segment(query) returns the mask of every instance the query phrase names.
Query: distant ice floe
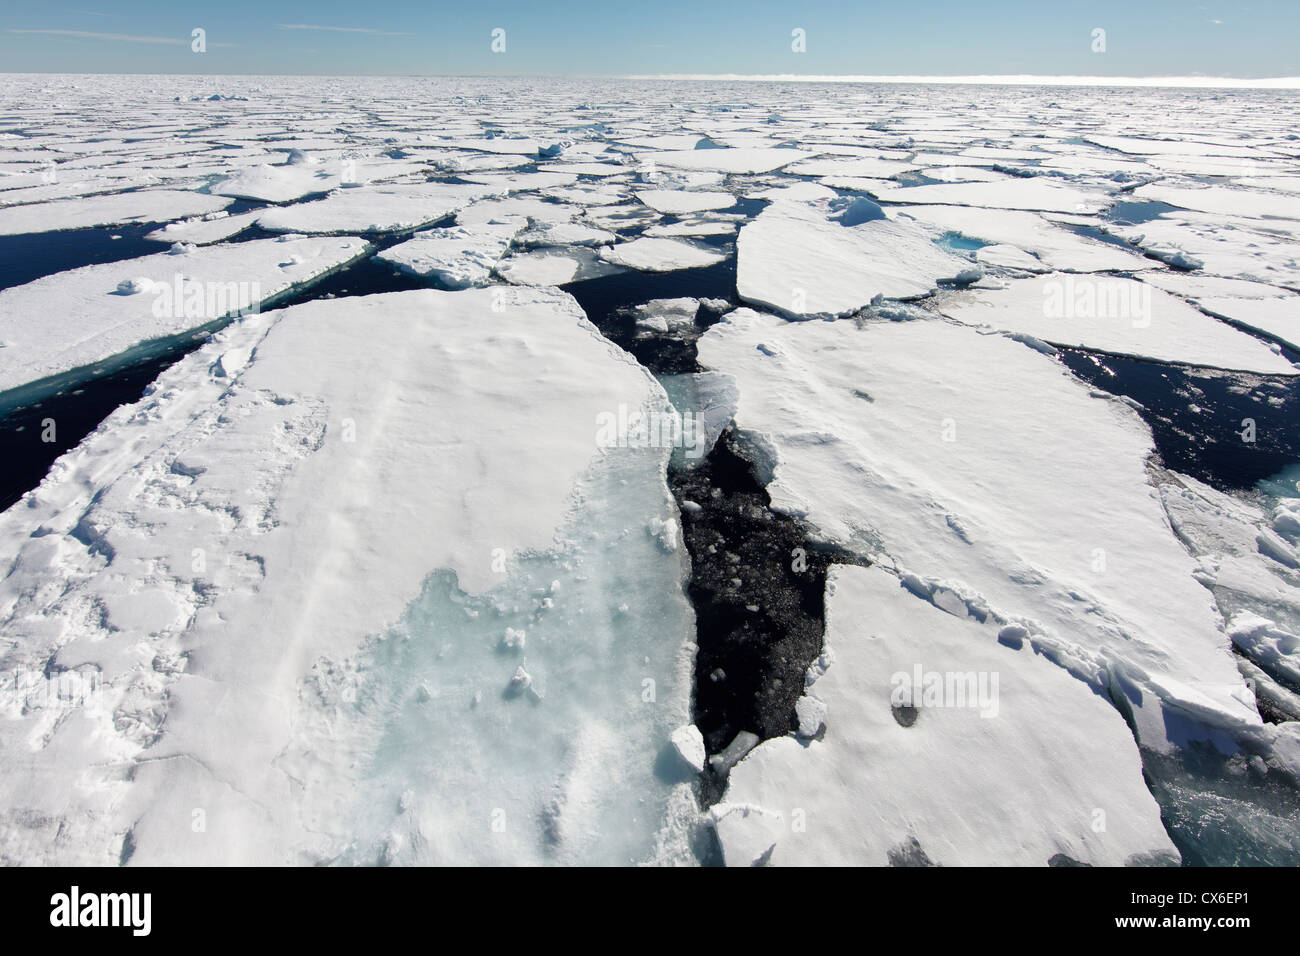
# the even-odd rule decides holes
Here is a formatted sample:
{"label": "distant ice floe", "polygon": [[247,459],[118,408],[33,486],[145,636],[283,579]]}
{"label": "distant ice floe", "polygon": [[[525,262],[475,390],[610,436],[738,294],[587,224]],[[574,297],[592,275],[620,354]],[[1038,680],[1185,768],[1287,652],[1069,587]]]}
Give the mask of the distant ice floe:
{"label": "distant ice floe", "polygon": [[156,189],[143,190],[82,198],[14,206],[0,209],[0,236],[86,228],[132,222],[164,222],[214,212],[230,205],[231,199],[185,191]]}
{"label": "distant ice floe", "polygon": [[1093,213],[1102,211],[1111,204],[1111,196],[1094,189],[1084,189],[1039,178],[1028,178],[995,182],[949,183],[908,187],[896,186],[870,189],[871,194],[881,202],[908,204],[972,206],[985,208],[1072,213]]}
{"label": "distant ice floe", "polygon": [[687,170],[710,171],[732,174],[750,174],[771,172],[799,161],[811,158],[812,153],[796,149],[756,147],[740,148],[667,150],[641,155],[642,160],[651,160],[655,165]]}
{"label": "distant ice floe", "polygon": [[728,258],[727,252],[677,239],[665,238],[643,237],[601,248],[598,253],[600,258],[614,265],[649,272],[667,272],[681,269],[698,268],[716,264]]}
{"label": "distant ice floe", "polygon": [[1300,370],[1271,346],[1196,309],[1179,298],[1131,278],[1054,274],[1012,281],[1002,289],[977,290],[941,303],[938,310],[959,322],[1037,338],[1057,346],[1080,347],[1161,361],[1278,375],[1299,375]]}
{"label": "distant ice floe", "polygon": [[827,204],[778,201],[741,228],[737,242],[738,268],[737,288],[742,299],[792,317],[834,317],[861,310],[879,296],[896,299],[921,297],[934,290],[939,279],[978,278],[974,263],[948,253],[933,242],[930,235],[913,224],[895,220],[879,219],[848,226],[834,220],[835,210]]}
{"label": "distant ice floe", "polygon": [[636,192],[636,198],[646,205],[662,213],[677,215],[729,208],[735,204],[735,197],[729,193],[700,191],[696,192],[681,190],[649,190]]}
{"label": "distant ice floe", "polygon": [[380,252],[375,257],[396,265],[401,271],[418,276],[435,278],[450,288],[455,289],[486,285],[491,281],[494,268],[509,247],[512,240],[528,223],[524,218],[517,218],[510,222],[449,227],[416,233],[412,238]]}
{"label": "distant ice floe", "polygon": [[503,193],[504,189],[483,186],[432,182],[424,184],[377,186],[339,191],[321,199],[275,209],[262,215],[257,222],[260,226],[273,232],[332,233],[370,233],[409,230],[431,223],[459,210],[477,200]]}

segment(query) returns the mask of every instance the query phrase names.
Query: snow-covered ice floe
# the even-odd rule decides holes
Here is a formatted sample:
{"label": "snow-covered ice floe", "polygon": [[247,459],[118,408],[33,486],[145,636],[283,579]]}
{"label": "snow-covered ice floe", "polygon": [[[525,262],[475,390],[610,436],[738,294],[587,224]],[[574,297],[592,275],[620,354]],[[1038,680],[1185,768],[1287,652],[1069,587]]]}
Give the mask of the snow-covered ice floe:
{"label": "snow-covered ice floe", "polygon": [[1005,288],[971,291],[942,302],[938,308],[946,315],[968,325],[992,328],[1016,335],[1029,336],[1054,345],[1083,348],[1162,361],[1266,374],[1295,376],[1300,371],[1273,346],[1200,311],[1175,296],[1137,280],[1112,276],[1052,274],[1011,281]]}
{"label": "snow-covered ice floe", "polygon": [[186,191],[143,189],[87,198],[20,205],[0,209],[0,236],[86,228],[112,224],[164,222],[214,212],[230,205],[231,199]]}
{"label": "snow-covered ice floe", "polygon": [[87,266],[0,291],[0,408],[9,408],[68,382],[97,375],[96,366],[121,365],[139,358],[142,350],[185,333],[209,331],[232,316],[260,308],[307,283],[364,255],[371,246],[355,237],[317,238],[285,237],[198,248],[176,245],[169,251],[126,261]]}
{"label": "snow-covered ice floe", "polygon": [[746,301],[798,318],[843,316],[860,310],[877,297],[900,299],[922,297],[935,289],[938,279],[976,279],[980,273],[973,263],[947,252],[934,243],[930,235],[913,224],[880,217],[852,223],[837,221],[831,203],[777,201],[741,228],[737,243],[739,296]]}
{"label": "snow-covered ice floe", "polygon": [[1158,806],[1144,783],[1139,752],[1121,716],[1103,699],[1024,643],[1012,647],[998,641],[998,625],[948,613],[910,593],[895,576],[881,569],[837,566],[828,575],[825,650],[809,673],[807,694],[824,705],[825,731],[806,743],[791,736],[762,742],[731,771],[725,798],[710,809],[727,865],[1038,865],[1068,861],[1085,865],[1177,863],[1178,854],[1162,826]]}
{"label": "snow-covered ice floe", "polygon": [[418,184],[363,187],[339,190],[322,199],[279,208],[263,214],[257,223],[264,228],[276,232],[329,233],[366,233],[411,230],[440,219],[479,199],[500,194],[503,190],[485,186],[431,182]]}
{"label": "snow-covered ice floe", "polygon": [[1196,563],[1173,534],[1147,470],[1152,436],[1134,410],[1122,402],[1095,396],[1048,357],[1018,342],[935,320],[791,323],[749,310],[738,310],[707,331],[698,344],[701,365],[735,376],[740,394],[736,421],[771,480],[767,487],[775,509],[805,518],[818,534],[895,570],[915,594],[954,615],[1021,627],[1034,650],[1113,700],[1146,747],[1161,751],[1195,739],[1268,750],[1270,737],[1237,670],[1216,606],[1194,577]]}
{"label": "snow-covered ice floe", "polygon": [[[599,442],[601,416],[667,404],[654,378],[598,333],[567,294],[519,289],[504,310],[494,310],[491,290],[409,292],[319,301],[243,318],[164,373],[141,402],[118,409],[19,506],[0,515],[0,541],[11,565],[0,587],[0,635],[7,672],[93,675],[94,696],[83,706],[5,696],[0,732],[0,860],[29,863],[575,862],[604,864],[682,860],[696,811],[685,775],[663,772],[675,729],[689,723],[693,617],[682,590],[686,566],[663,469],[668,450]],[[505,382],[530,382],[526,403]]]}
{"label": "snow-covered ice floe", "polygon": [[527,224],[525,219],[517,218],[508,222],[449,227],[416,233],[412,238],[380,252],[376,257],[394,264],[401,270],[414,275],[435,278],[451,288],[461,288],[486,285],[492,279],[492,270],[510,246],[511,241]]}

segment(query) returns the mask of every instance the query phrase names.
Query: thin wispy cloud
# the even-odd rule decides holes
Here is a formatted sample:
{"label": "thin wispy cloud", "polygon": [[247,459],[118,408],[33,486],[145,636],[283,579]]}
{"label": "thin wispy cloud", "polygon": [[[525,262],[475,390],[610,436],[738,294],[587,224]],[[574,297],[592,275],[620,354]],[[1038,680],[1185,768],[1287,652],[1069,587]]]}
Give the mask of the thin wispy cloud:
{"label": "thin wispy cloud", "polygon": [[321,31],[386,36],[411,36],[409,32],[400,32],[386,31],[369,28],[349,27],[303,24],[276,24],[279,29],[294,30]]}
{"label": "thin wispy cloud", "polygon": [[75,38],[108,40],[122,42],[189,46],[191,41],[187,38],[183,39],[170,37],[147,36],[76,30],[56,29],[28,29],[10,28],[8,32],[18,34],[34,34],[71,37]]}

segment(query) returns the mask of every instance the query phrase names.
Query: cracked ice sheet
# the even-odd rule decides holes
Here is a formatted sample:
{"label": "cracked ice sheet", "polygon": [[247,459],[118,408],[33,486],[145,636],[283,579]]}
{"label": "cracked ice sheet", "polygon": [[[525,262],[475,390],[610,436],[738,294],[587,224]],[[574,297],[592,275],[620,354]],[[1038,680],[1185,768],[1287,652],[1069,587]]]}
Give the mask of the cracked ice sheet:
{"label": "cracked ice sheet", "polygon": [[478,200],[501,193],[502,189],[483,186],[430,182],[420,184],[342,189],[324,198],[266,212],[257,220],[260,227],[275,232],[338,233],[365,233],[409,230],[433,222]]}
{"label": "cracked ice sheet", "polygon": [[[19,506],[0,515],[0,542],[9,570],[0,587],[0,645],[4,670],[94,666],[103,681],[97,704],[67,713],[39,707],[0,726],[0,860],[24,863],[116,863],[130,839],[133,863],[302,863],[338,859],[379,808],[365,803],[366,786],[403,771],[378,748],[375,695],[419,690],[379,666],[383,656],[409,639],[427,699],[445,699],[421,712],[422,746],[409,751],[415,834],[426,833],[424,861],[621,862],[655,853],[661,823],[682,794],[652,772],[673,727],[689,722],[691,610],[684,599],[676,514],[662,476],[667,451],[597,450],[597,415],[666,400],[653,378],[587,322],[571,296],[528,290],[498,313],[490,290],[420,291],[314,302],[243,318],[167,371],[140,403],[117,410]],[[544,700],[501,698],[518,664],[526,663]],[[528,622],[526,657],[496,651],[506,625]],[[490,780],[520,781],[517,753],[530,753],[527,792],[496,793]],[[534,385],[524,406],[498,383],[523,380]],[[497,841],[491,810],[510,807],[507,835]],[[543,582],[556,620],[544,622],[535,583]],[[606,605],[607,593],[628,593],[626,612]],[[195,807],[206,809],[206,833],[190,829]],[[629,502],[616,491],[624,480],[639,491]],[[645,704],[646,679],[655,680],[655,705]],[[462,793],[468,767],[480,789]]]}
{"label": "cracked ice sheet", "polygon": [[[1149,431],[1133,409],[1117,401],[1093,396],[1049,358],[1017,342],[939,321],[790,323],[741,308],[707,331],[699,341],[700,365],[735,376],[741,393],[736,423],[773,477],[767,487],[776,510],[806,518],[822,536],[915,576],[915,588],[943,605],[1025,623],[1035,649],[1104,693],[1110,684],[1124,689],[1126,706],[1141,711],[1142,744],[1162,748],[1165,714],[1189,713],[1205,723],[1252,735],[1261,725],[1236,668],[1211,597],[1192,577],[1197,567],[1172,533],[1145,467],[1153,448]],[[1179,716],[1168,733],[1194,733]]]}
{"label": "cracked ice sheet", "polygon": [[879,294],[887,298],[917,298],[934,290],[937,279],[950,279],[974,268],[974,264],[942,250],[919,227],[899,221],[875,220],[848,227],[828,217],[833,214],[828,204],[778,201],[741,228],[737,241],[738,268],[737,287],[741,299],[799,317],[843,316],[864,308]]}
{"label": "cracked ice sheet", "polygon": [[80,199],[31,204],[0,209],[0,236],[86,228],[136,222],[164,222],[213,212],[227,207],[233,200],[194,192],[159,189],[112,194]]}
{"label": "cracked ice sheet", "polygon": [[1087,348],[1158,361],[1293,377],[1300,371],[1271,346],[1226,323],[1204,314],[1173,295],[1128,278],[1053,274],[1008,282],[1005,288],[973,291],[939,304],[941,313],[970,326],[987,327],[1018,335],[1028,335],[1056,346]]}
{"label": "cracked ice sheet", "polygon": [[[1178,861],[1178,854],[1161,824],[1159,808],[1144,784],[1139,753],[1123,720],[1106,700],[1023,644],[1018,650],[997,642],[997,626],[955,617],[908,592],[895,576],[877,567],[833,566],[827,578],[825,670],[814,664],[807,693],[827,704],[825,736],[804,744],[791,737],[767,740],[733,768],[724,800],[712,809],[727,864],[744,866],[776,844],[768,859],[773,865],[820,866],[890,865],[900,856],[927,859],[935,865],[1044,865],[1059,853],[1088,866]],[[915,723],[904,728],[890,712],[895,673],[910,676],[918,665],[926,672],[972,673],[999,681],[978,707],[921,706]]]}
{"label": "cracked ice sheet", "polygon": [[[0,292],[0,400],[11,390],[57,375],[86,368],[119,357],[144,344],[206,327],[240,310],[253,309],[365,254],[370,244],[356,237],[284,237],[200,248],[180,253],[165,252],[130,260],[92,265],[41,278]],[[183,276],[185,292],[178,304],[175,294],[177,276]],[[134,293],[120,289],[120,282],[138,282]]]}
{"label": "cracked ice sheet", "polygon": [[1197,300],[1201,308],[1212,314],[1259,331],[1295,349],[1300,351],[1300,296],[1289,294],[1277,298],[1250,297],[1205,297]]}

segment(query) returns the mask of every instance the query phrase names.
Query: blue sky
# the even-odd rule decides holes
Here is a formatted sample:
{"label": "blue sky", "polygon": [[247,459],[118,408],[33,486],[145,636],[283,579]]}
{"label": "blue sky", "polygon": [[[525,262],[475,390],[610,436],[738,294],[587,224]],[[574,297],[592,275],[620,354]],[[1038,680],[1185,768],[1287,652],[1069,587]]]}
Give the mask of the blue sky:
{"label": "blue sky", "polygon": [[[185,73],[396,74],[537,74],[592,75],[632,73],[971,74],[1010,73],[1146,76],[1190,75],[1259,77],[1300,75],[1300,0],[858,0],[807,3],[723,0],[531,0],[527,2],[400,0],[366,4],[350,0],[211,0],[205,3],[128,0],[42,0],[31,3],[8,2],[0,26],[0,71]],[[207,52],[191,51],[191,30],[206,31]],[[505,53],[491,52],[491,31],[505,29]],[[805,30],[806,53],[792,52],[791,31]],[[1105,29],[1106,52],[1092,51],[1095,28]]]}

